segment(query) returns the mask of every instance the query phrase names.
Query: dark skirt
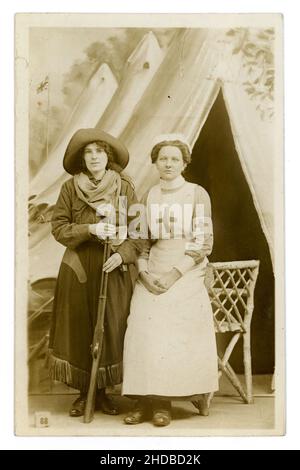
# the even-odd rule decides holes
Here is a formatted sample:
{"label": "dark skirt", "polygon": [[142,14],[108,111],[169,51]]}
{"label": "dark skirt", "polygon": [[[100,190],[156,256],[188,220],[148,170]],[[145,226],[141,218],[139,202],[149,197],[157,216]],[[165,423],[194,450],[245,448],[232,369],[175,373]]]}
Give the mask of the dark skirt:
{"label": "dark skirt", "polygon": [[[95,325],[97,320],[97,312],[99,292],[103,261],[103,245],[98,242],[91,241],[82,244],[69,256],[64,256],[58,276],[54,301],[52,326],[50,334],[50,374],[52,378],[84,392],[88,390],[92,360],[91,353],[91,347]],[[123,344],[132,293],[132,284],[129,271],[123,271],[118,267],[108,275],[107,299],[104,326],[104,338],[97,378],[98,389],[122,383],[122,372]],[[75,254],[76,263],[69,262]],[[81,270],[78,274],[78,262]]]}

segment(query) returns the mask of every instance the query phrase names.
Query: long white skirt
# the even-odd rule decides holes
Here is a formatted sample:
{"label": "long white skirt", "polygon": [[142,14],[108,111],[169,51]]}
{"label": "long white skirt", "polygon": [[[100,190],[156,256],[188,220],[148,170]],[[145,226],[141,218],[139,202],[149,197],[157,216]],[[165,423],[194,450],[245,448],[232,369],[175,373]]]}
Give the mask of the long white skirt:
{"label": "long white skirt", "polygon": [[204,263],[195,267],[178,280],[166,293],[159,295],[151,294],[138,280],[135,287],[131,303],[131,308],[125,340],[124,349],[124,362],[123,395],[151,395],[171,397],[186,397],[218,390],[218,373],[216,343],[212,310],[207,291],[204,285]]}

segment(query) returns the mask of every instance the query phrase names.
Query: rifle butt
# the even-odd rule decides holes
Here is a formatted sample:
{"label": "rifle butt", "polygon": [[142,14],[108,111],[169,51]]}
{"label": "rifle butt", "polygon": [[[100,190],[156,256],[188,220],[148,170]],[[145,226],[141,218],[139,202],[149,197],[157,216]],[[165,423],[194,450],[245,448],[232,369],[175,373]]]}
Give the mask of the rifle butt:
{"label": "rifle butt", "polygon": [[85,423],[89,423],[93,420],[95,407],[95,402],[97,387],[97,373],[99,365],[99,361],[100,357],[93,359],[93,364],[92,366],[90,383],[87,398],[84,414],[83,422]]}

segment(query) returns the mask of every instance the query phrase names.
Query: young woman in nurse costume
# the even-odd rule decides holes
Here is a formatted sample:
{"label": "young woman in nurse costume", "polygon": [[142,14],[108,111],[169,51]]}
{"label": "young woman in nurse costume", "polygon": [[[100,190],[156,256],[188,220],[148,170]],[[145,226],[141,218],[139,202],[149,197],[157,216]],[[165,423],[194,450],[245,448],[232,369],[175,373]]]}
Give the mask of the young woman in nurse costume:
{"label": "young woman in nurse costume", "polygon": [[165,426],[171,422],[171,400],[190,400],[197,403],[201,414],[208,415],[206,395],[218,389],[218,373],[216,343],[211,305],[204,283],[205,270],[208,256],[212,250],[213,240],[210,199],[207,193],[201,186],[187,182],[181,174],[192,159],[189,145],[182,135],[172,134],[158,137],[151,151],[151,158],[160,176],[160,182],[149,190],[143,199],[146,209],[149,236],[146,248],[138,259],[139,275],[133,294],[124,345],[124,364],[123,395],[138,399],[135,408],[125,418],[125,424],[137,424],[151,418],[155,426]]}

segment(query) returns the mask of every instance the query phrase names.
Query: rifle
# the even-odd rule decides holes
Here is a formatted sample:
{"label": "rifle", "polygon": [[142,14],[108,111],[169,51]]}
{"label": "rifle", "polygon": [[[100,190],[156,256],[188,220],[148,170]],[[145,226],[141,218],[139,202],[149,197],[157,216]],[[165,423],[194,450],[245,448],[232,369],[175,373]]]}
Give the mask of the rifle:
{"label": "rifle", "polygon": [[[97,377],[103,344],[104,330],[104,322],[107,294],[107,289],[108,273],[102,271],[100,286],[97,314],[97,320],[94,332],[93,341],[91,348],[92,357],[93,359],[91,371],[89,388],[87,398],[84,415],[83,423],[89,423],[93,420],[97,387]],[[108,238],[105,238],[104,244],[103,265],[106,262],[110,255],[110,244]]]}

